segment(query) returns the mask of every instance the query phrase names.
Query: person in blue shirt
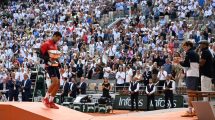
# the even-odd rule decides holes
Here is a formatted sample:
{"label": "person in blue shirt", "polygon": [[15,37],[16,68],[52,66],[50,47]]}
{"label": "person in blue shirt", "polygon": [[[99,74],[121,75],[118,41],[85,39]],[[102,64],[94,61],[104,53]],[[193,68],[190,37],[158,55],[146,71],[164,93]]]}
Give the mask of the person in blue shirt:
{"label": "person in blue shirt", "polygon": [[145,44],[149,42],[147,33],[145,32],[144,31],[144,36],[142,38],[143,43],[145,43]]}
{"label": "person in blue shirt", "polygon": [[205,0],[198,0],[199,6],[201,6],[203,9],[205,2]]}
{"label": "person in blue shirt", "polygon": [[164,16],[159,16],[161,17],[159,23],[160,21],[160,25],[163,26],[166,24],[166,18],[165,20]]}
{"label": "person in blue shirt", "polygon": [[183,41],[184,37],[184,31],[181,27],[178,32],[178,39],[179,41]]}
{"label": "person in blue shirt", "polygon": [[172,66],[171,62],[169,58],[166,58],[165,61],[166,63],[162,66],[164,66],[164,70],[168,73],[166,74],[172,74]]}

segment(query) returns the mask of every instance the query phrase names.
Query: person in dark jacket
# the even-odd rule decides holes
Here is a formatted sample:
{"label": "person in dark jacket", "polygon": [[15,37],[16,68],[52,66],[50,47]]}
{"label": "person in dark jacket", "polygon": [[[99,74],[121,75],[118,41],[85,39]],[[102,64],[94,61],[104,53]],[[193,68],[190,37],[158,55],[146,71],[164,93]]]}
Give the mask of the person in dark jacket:
{"label": "person in dark jacket", "polygon": [[83,63],[82,65],[80,58],[76,68],[77,72],[77,76],[78,78],[82,77],[83,73],[84,73],[83,70]]}
{"label": "person in dark jacket", "polygon": [[144,70],[143,76],[144,80],[144,84],[145,86],[148,85],[150,77],[151,79],[152,77],[152,73],[153,72],[149,71],[149,67],[147,65],[146,70],[145,72]]}
{"label": "person in dark jacket", "polygon": [[[191,41],[187,41],[182,44],[183,51],[184,50],[186,53],[186,55],[184,60],[180,62],[180,65],[186,69],[186,77],[185,81],[188,93],[190,91],[197,91],[198,89],[198,84],[200,75],[199,72],[199,56],[194,50],[194,45]],[[188,112],[181,116],[184,117],[193,117],[194,112],[193,109],[192,101],[195,100],[191,97],[188,97]]]}
{"label": "person in dark jacket", "polygon": [[[199,42],[200,46],[199,46],[201,50],[200,68],[201,80],[201,91],[212,91],[212,86],[213,70],[213,57],[209,49],[209,42],[207,40],[203,40]],[[203,99],[206,101],[208,101],[208,99],[206,98]]]}
{"label": "person in dark jacket", "polygon": [[20,81],[16,80],[15,77],[15,73],[13,73],[12,72],[11,77],[8,83],[9,85],[9,94],[8,92],[9,96],[9,101],[14,101],[12,100],[17,101],[18,101],[18,97],[19,91],[21,87],[21,85]]}
{"label": "person in dark jacket", "polygon": [[31,96],[31,87],[32,83],[30,79],[29,78],[29,77],[25,72],[24,77],[24,81],[23,79],[21,84],[22,92],[22,101],[31,101],[29,99]]}
{"label": "person in dark jacket", "polygon": [[3,91],[0,93],[5,94],[7,100],[8,98],[8,91],[6,90],[9,90],[9,85],[6,79],[5,78],[1,84],[0,82],[0,91]]}
{"label": "person in dark jacket", "polygon": [[77,92],[77,85],[75,80],[73,78],[70,84],[68,96],[70,96],[74,98],[76,98]]}
{"label": "person in dark jacket", "polygon": [[80,81],[77,87],[78,89],[78,94],[86,94],[87,84],[85,82],[85,78],[83,77],[81,77]]}
{"label": "person in dark jacket", "polygon": [[67,96],[68,96],[69,90],[69,82],[68,82],[66,77],[65,76],[64,81],[62,88],[61,99],[61,103],[65,102],[64,101],[64,97]]}

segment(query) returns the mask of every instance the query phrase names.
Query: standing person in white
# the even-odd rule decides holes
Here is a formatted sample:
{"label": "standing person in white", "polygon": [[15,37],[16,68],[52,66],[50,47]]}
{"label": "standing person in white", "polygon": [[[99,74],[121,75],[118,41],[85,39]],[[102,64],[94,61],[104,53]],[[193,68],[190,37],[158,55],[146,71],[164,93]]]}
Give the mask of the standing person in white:
{"label": "standing person in white", "polygon": [[161,66],[160,71],[158,73],[157,77],[159,81],[158,82],[158,93],[162,93],[162,89],[166,80],[167,74],[167,72],[165,71],[163,66]]}
{"label": "standing person in white", "polygon": [[122,67],[119,67],[119,69],[117,73],[116,74],[116,78],[117,82],[116,80],[116,86],[117,86],[116,90],[122,90],[123,85],[124,87],[125,79],[125,72],[124,72]]}
{"label": "standing person in white", "polygon": [[125,86],[129,86],[129,84],[132,80],[133,75],[133,71],[131,67],[129,66],[127,66],[126,69],[126,75]]}
{"label": "standing person in white", "polygon": [[89,45],[89,53],[90,57],[93,57],[94,55],[95,49],[95,45],[94,40],[92,40]]}
{"label": "standing person in white", "polygon": [[103,77],[105,78],[109,78],[109,74],[111,73],[112,69],[110,68],[111,67],[106,64],[104,68],[103,69],[104,74]]}

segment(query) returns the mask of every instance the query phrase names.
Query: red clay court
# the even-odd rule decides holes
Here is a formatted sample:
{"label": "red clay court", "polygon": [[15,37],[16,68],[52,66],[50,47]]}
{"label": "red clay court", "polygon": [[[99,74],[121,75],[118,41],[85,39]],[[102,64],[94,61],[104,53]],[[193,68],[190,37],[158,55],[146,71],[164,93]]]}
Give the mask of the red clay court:
{"label": "red clay court", "polygon": [[0,105],[0,115],[3,120],[15,120],[13,119],[20,120],[25,120],[23,119],[30,120],[28,119],[35,120],[51,120],[49,119],[56,120],[197,120],[197,117],[187,118],[180,117],[180,115],[184,113],[186,109],[187,108],[178,108],[162,110],[151,111],[145,112],[146,111],[132,112],[124,110],[114,110],[113,113],[84,113],[70,109],[66,107],[60,106],[59,105],[60,109],[49,109],[44,106],[41,102],[1,102]]}

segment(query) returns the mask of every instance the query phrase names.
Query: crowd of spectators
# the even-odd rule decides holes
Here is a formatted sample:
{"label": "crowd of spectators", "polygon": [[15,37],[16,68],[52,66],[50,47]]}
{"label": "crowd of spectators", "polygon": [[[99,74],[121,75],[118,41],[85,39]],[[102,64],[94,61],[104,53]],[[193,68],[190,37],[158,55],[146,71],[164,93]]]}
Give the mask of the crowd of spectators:
{"label": "crowd of spectators", "polygon": [[[149,78],[152,78],[154,83],[158,83],[161,87],[163,82],[157,82],[165,80],[167,75],[171,74],[179,87],[184,86],[185,71],[178,63],[177,58],[184,58],[184,53],[181,47],[181,42],[191,40],[198,48],[198,42],[202,40],[207,40],[210,44],[209,49],[213,55],[215,52],[214,38],[215,14],[215,0],[131,0],[131,2],[124,0],[32,0],[11,0],[7,6],[0,7],[0,16],[1,14],[0,24],[0,82],[8,78],[10,71],[15,73],[15,79],[20,81],[24,79],[24,72],[30,76],[30,69],[40,64],[40,60],[36,51],[44,41],[50,38],[53,32],[58,31],[62,33],[63,37],[59,44],[60,51],[63,53],[59,60],[64,67],[64,73],[62,73],[61,85],[63,85],[63,78],[74,79],[85,77],[89,79],[101,79],[103,78],[116,79],[116,86],[121,86],[128,85],[132,78],[136,76],[140,82],[147,86]],[[111,17],[125,15],[124,19],[109,28],[103,26],[104,22],[104,18],[108,13]]]}

